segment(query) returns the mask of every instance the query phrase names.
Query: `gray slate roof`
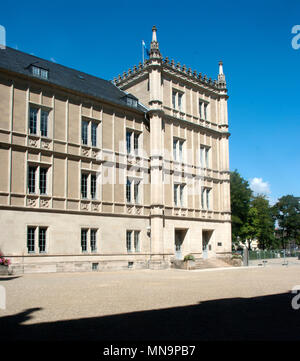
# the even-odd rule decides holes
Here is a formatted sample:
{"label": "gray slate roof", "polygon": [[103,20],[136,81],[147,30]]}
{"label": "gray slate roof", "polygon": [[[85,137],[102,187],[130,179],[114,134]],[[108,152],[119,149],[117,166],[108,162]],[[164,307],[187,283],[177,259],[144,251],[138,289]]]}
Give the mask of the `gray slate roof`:
{"label": "gray slate roof", "polygon": [[31,77],[36,79],[31,70],[31,65],[33,65],[48,70],[48,79],[37,78],[47,83],[54,84],[65,88],[96,97],[100,99],[105,100],[131,108],[137,109],[144,112],[148,111],[146,107],[138,103],[137,108],[126,105],[126,97],[127,93],[121,90],[109,81],[84,73],[32,55],[7,47],[4,49],[0,49],[0,70],[4,69]]}

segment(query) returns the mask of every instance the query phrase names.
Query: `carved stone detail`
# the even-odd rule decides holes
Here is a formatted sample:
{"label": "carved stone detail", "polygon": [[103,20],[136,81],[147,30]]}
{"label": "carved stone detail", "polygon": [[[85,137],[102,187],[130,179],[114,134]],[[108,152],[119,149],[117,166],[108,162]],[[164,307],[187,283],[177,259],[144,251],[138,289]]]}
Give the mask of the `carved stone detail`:
{"label": "carved stone detail", "polygon": [[49,204],[50,204],[49,200],[41,199],[40,202],[40,206],[43,208],[49,208]]}

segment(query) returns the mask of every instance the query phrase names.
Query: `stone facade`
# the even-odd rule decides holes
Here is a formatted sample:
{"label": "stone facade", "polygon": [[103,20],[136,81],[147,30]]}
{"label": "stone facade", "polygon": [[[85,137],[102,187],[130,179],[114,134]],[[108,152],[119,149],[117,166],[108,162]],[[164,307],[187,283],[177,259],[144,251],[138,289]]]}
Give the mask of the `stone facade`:
{"label": "stone facade", "polygon": [[[171,258],[181,259],[187,254],[193,254],[195,258],[226,257],[231,251],[231,241],[227,97],[225,77],[220,62],[218,80],[214,81],[161,56],[154,26],[149,59],[113,80],[117,87],[128,95],[127,102],[130,106],[51,84],[45,80],[16,73],[7,69],[0,68],[0,158],[2,175],[0,179],[0,249],[12,262],[11,268],[15,273],[32,272],[81,271],[129,268],[169,268]],[[145,108],[135,106],[137,101]],[[45,113],[47,118],[45,131]]]}

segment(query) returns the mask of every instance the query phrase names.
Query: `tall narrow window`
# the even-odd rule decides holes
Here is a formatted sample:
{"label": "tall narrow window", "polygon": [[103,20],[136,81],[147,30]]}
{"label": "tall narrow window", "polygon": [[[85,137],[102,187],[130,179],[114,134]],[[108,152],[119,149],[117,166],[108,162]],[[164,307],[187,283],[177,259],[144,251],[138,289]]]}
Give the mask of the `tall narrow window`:
{"label": "tall narrow window", "polygon": [[96,199],[96,192],[97,180],[96,175],[92,174],[91,177],[91,197],[92,199]]}
{"label": "tall narrow window", "polygon": [[178,93],[178,108],[181,112],[182,108],[182,94],[180,93]]}
{"label": "tall narrow window", "polygon": [[88,230],[86,229],[82,229],[81,232],[81,246],[82,252],[86,252],[87,250],[87,234]]}
{"label": "tall narrow window", "polygon": [[127,153],[130,154],[131,152],[131,136],[132,132],[127,131],[126,134],[126,143]]}
{"label": "tall narrow window", "polygon": [[35,251],[35,228],[33,227],[28,227],[27,232],[27,245],[28,253],[34,253]]}
{"label": "tall narrow window", "polygon": [[132,236],[132,231],[126,231],[126,244],[127,252],[132,252],[132,244],[131,240]]}
{"label": "tall narrow window", "polygon": [[205,104],[204,105],[204,119],[207,120],[207,106],[209,105]]}
{"label": "tall narrow window", "polygon": [[140,232],[138,231],[134,231],[134,248],[135,252],[140,252]]}
{"label": "tall narrow window", "polygon": [[87,188],[88,178],[88,174],[84,173],[82,173],[81,178],[81,192],[82,198],[87,198]]}
{"label": "tall narrow window", "polygon": [[184,206],[184,185],[180,185],[180,202],[181,206]]}
{"label": "tall narrow window", "polygon": [[199,116],[201,120],[203,116],[202,111],[203,102],[199,101]]}
{"label": "tall narrow window", "polygon": [[39,252],[41,253],[45,253],[46,251],[46,233],[47,229],[45,228],[39,228]]}
{"label": "tall narrow window", "polygon": [[30,135],[31,134],[37,134],[37,121],[38,109],[34,108],[30,108],[29,128]]}
{"label": "tall narrow window", "polygon": [[177,141],[175,138],[173,141],[173,159],[176,160],[177,160]]}
{"label": "tall narrow window", "polygon": [[209,211],[210,207],[210,189],[207,188],[206,191],[206,207]]}
{"label": "tall narrow window", "polygon": [[83,120],[82,123],[82,127],[81,131],[82,130],[81,134],[82,138],[82,144],[87,145],[88,143],[88,122]]}
{"label": "tall narrow window", "polygon": [[135,203],[139,203],[139,191],[140,181],[135,181],[134,184],[134,199]]}
{"label": "tall narrow window", "polygon": [[178,184],[174,184],[174,205],[177,206],[178,206],[178,194],[177,196],[178,192],[178,188],[179,186]]}
{"label": "tall narrow window", "polygon": [[204,199],[205,189],[206,188],[202,187],[201,194],[201,205],[203,209],[205,208]]}
{"label": "tall narrow window", "polygon": [[183,141],[179,141],[179,160],[182,161],[183,157]]}
{"label": "tall narrow window", "polygon": [[40,194],[46,194],[47,192],[47,168],[40,168],[40,172],[39,183]]}
{"label": "tall narrow window", "polygon": [[126,190],[126,199],[129,204],[131,201],[131,182],[127,177]]}
{"label": "tall narrow window", "polygon": [[200,149],[200,166],[203,168],[209,168],[210,164],[210,155],[209,157],[210,151],[210,147],[206,146],[201,146]]}
{"label": "tall narrow window", "polygon": [[138,133],[134,133],[134,151],[136,155],[138,154],[139,146],[139,135]]}
{"label": "tall narrow window", "polygon": [[93,122],[91,124],[91,142],[93,147],[96,147],[97,145],[97,123]]}
{"label": "tall narrow window", "polygon": [[40,126],[41,136],[43,136],[47,137],[48,133],[48,117],[49,113],[46,111],[42,110],[41,113]]}
{"label": "tall narrow window", "polygon": [[36,170],[37,168],[33,166],[29,166],[28,171],[28,192],[31,193],[35,193],[35,182]]}
{"label": "tall narrow window", "polygon": [[91,229],[90,234],[90,238],[91,252],[96,252],[97,248],[96,241],[97,230],[95,229]]}
{"label": "tall narrow window", "polygon": [[172,105],[175,110],[176,108],[176,93],[174,90],[172,93]]}

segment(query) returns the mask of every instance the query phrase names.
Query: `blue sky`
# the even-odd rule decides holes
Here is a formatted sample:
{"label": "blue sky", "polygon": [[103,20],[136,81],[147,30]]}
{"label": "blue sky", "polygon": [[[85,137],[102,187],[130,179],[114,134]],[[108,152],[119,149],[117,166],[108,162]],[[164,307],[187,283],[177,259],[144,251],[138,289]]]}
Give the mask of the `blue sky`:
{"label": "blue sky", "polygon": [[255,186],[271,191],[268,195],[272,201],[285,194],[300,196],[299,187],[300,172],[299,159],[300,119],[300,51],[292,48],[292,27],[300,23],[300,1],[253,1],[249,2],[233,1],[191,1],[177,2],[164,0],[160,2],[124,1],[85,1],[85,2],[53,1],[49,3],[35,1],[27,2],[5,2],[1,4],[0,22],[6,29],[6,41],[9,46],[109,80],[141,61],[142,57],[141,40],[150,43],[152,26],[156,25],[158,29],[158,38],[162,55],[180,62],[215,79],[218,71],[218,60],[223,60],[229,95],[230,157],[230,170],[236,169],[250,182],[256,177]]}

